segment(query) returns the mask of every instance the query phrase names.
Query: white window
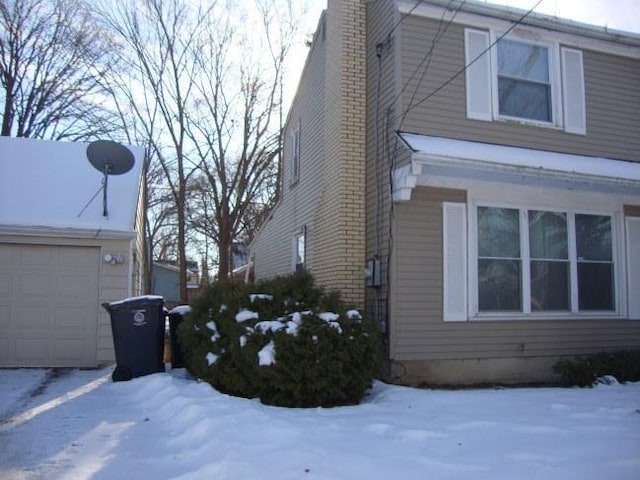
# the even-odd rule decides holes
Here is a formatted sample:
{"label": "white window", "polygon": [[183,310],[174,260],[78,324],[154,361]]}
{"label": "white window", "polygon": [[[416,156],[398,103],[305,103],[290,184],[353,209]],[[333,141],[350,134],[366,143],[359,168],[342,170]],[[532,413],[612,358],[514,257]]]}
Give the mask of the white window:
{"label": "white window", "polygon": [[569,133],[586,134],[586,119],[584,95],[584,76],[581,51],[559,47],[558,43],[535,42],[512,35],[501,38],[499,32],[466,29],[465,34],[465,54],[467,67],[465,71],[467,110],[468,118],[489,121],[515,121],[556,128],[562,128]]}
{"label": "white window", "polygon": [[293,257],[294,271],[298,272],[304,270],[306,261],[306,228],[303,228],[302,231],[294,236],[293,249]]}
{"label": "white window", "polygon": [[553,122],[553,115],[554,107],[552,99],[552,90],[550,70],[550,62],[551,56],[549,47],[504,39],[497,43],[497,89],[498,111],[501,116],[520,118],[543,122]]}
{"label": "white window", "polygon": [[290,183],[293,184],[297,182],[299,178],[300,162],[300,127],[298,124],[291,134],[290,153],[290,168],[291,176]]}
{"label": "white window", "polygon": [[578,212],[548,211],[535,209],[486,206],[478,206],[476,210],[476,227],[477,244],[476,273],[477,314],[482,315],[490,314],[517,313],[533,314],[542,312],[559,314],[596,312],[616,313],[615,266],[612,236],[613,228],[613,217],[609,215],[588,214]]}

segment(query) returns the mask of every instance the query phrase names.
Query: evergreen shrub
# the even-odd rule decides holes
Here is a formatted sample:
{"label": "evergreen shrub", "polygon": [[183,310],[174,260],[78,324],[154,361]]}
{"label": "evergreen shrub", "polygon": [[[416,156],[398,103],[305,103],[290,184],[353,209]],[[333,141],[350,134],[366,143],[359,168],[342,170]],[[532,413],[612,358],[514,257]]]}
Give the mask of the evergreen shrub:
{"label": "evergreen shrub", "polygon": [[614,376],[620,383],[640,381],[640,351],[635,351],[623,351],[607,353],[604,352],[592,355],[578,357],[571,359],[563,359],[557,362],[553,368],[554,372],[560,374],[564,385],[571,386],[590,387],[594,385],[598,377],[607,376]]}
{"label": "evergreen shrub", "polygon": [[251,285],[229,282],[219,282],[212,285],[191,304],[192,309],[180,326],[178,336],[185,358],[185,364],[192,374],[208,383],[221,392],[248,398],[259,398],[265,404],[292,407],[310,407],[358,404],[378,373],[381,364],[379,332],[371,322],[363,318],[359,312],[347,309],[337,293],[328,293],[316,286],[312,276],[305,271],[279,277]]}

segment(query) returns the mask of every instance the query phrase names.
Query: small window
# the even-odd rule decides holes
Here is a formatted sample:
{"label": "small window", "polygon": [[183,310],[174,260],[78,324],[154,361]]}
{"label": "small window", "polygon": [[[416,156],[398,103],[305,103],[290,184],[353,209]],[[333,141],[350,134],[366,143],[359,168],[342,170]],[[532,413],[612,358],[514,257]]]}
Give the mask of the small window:
{"label": "small window", "polygon": [[298,125],[294,130],[291,135],[290,165],[291,177],[291,185],[297,182],[299,178],[300,162],[300,128]]}
{"label": "small window", "polygon": [[303,229],[300,233],[296,234],[294,238],[294,270],[297,272],[304,270],[305,266],[306,258],[306,229]]}
{"label": "small window", "polygon": [[547,47],[510,40],[503,40],[497,43],[498,83],[498,106],[500,115],[545,122],[553,122],[552,90],[550,76],[550,53]]}

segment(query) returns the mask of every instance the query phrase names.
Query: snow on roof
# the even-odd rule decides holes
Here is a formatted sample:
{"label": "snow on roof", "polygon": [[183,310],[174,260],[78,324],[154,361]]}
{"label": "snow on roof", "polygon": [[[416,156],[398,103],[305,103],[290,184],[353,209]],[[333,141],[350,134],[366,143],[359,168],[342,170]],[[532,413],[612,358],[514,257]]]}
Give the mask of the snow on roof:
{"label": "snow on roof", "polygon": [[129,232],[133,232],[143,159],[143,148],[127,146],[134,156],[135,163],[132,169],[125,174],[108,176],[108,217],[103,217],[103,195],[101,190],[103,175],[90,164],[86,155],[88,144],[5,137],[0,137],[0,225],[81,229],[90,229]]}
{"label": "snow on roof", "polygon": [[636,182],[640,181],[640,157],[639,162],[635,162],[596,157],[591,157],[521,148],[407,133],[398,133],[410,149],[429,158],[439,158],[458,159],[469,162],[474,162],[477,166],[518,168],[543,172],[553,172],[560,174],[590,177],[597,177],[614,181],[629,181]]}

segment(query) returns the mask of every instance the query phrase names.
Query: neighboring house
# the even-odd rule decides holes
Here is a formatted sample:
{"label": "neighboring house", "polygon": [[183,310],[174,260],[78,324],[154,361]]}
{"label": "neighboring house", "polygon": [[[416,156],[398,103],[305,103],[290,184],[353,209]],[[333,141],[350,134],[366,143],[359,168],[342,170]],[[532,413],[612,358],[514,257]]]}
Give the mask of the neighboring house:
{"label": "neighboring house", "polygon": [[561,357],[640,347],[640,96],[640,36],[513,9],[469,1],[329,0],[327,11],[322,15],[286,125],[280,202],[251,245],[256,279],[293,271],[302,263],[324,286],[341,290],[345,298],[377,321],[384,332],[391,380],[405,383],[458,384],[486,382],[552,381],[552,365]]}
{"label": "neighboring house", "polygon": [[107,216],[104,216],[102,187],[103,175],[90,164],[87,158],[87,144],[46,141],[18,138],[0,137],[0,367],[92,367],[115,360],[109,314],[101,307],[101,303],[119,300],[141,293],[141,256],[137,249],[142,245],[139,202],[143,149],[129,146],[135,162],[131,170],[123,174],[110,176],[108,180]]}
{"label": "neighboring house", "polygon": [[[168,307],[176,306],[188,301],[188,299],[180,299],[179,269],[176,262],[161,261],[153,262],[151,294],[162,296]],[[200,287],[200,280],[198,263],[194,261],[187,261],[187,294],[190,298]]]}

